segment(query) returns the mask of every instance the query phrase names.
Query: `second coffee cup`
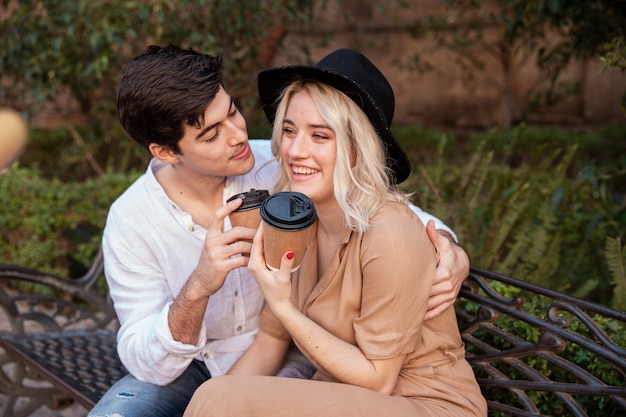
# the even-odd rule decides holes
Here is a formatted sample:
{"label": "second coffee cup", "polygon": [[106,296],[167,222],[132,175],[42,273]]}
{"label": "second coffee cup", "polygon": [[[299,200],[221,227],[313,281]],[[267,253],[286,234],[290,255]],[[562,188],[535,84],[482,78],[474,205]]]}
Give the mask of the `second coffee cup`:
{"label": "second coffee cup", "polygon": [[264,248],[264,254],[267,267],[272,270],[279,270],[282,256],[288,251],[294,251],[293,271],[298,269],[302,260],[306,247],[315,233],[315,228],[317,217],[314,205],[306,195],[296,192],[278,192],[268,197],[261,206],[260,214],[264,224],[263,232]]}
{"label": "second coffee cup", "polygon": [[252,189],[247,192],[245,192],[234,195],[226,201],[229,202],[241,197],[243,201],[241,206],[231,213],[229,216],[232,227],[240,226],[257,229],[261,222],[260,209],[263,201],[269,197],[269,192],[266,190],[260,190]]}

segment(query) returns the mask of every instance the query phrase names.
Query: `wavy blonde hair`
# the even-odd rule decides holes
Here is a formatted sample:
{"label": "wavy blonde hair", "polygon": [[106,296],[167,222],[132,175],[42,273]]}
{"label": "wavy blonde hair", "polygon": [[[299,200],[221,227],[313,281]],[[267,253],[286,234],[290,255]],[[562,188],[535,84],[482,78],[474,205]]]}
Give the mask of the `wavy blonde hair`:
{"label": "wavy blonde hair", "polygon": [[408,203],[408,197],[389,181],[389,169],[385,164],[384,146],[380,137],[361,108],[343,93],[336,89],[320,82],[308,80],[298,80],[286,87],[280,96],[272,131],[272,151],[281,168],[280,177],[273,191],[285,191],[289,189],[289,179],[283,167],[280,149],[283,132],[283,123],[291,98],[298,92],[305,91],[311,96],[320,114],[336,135],[337,153],[334,180],[334,195],[345,216],[345,222],[350,229],[359,232],[365,232],[370,225],[370,219],[383,204],[389,201]]}

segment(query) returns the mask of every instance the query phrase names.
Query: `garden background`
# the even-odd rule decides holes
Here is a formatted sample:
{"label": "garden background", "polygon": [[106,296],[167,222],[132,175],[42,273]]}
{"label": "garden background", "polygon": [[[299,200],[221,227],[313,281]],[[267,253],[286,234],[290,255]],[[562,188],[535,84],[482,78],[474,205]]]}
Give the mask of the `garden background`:
{"label": "garden background", "polygon": [[149,155],[126,136],[115,116],[115,94],[120,68],[149,44],[174,44],[225,56],[227,89],[249,120],[249,137],[269,138],[269,128],[257,106],[255,76],[260,68],[287,63],[314,63],[331,50],[341,47],[359,48],[389,75],[397,97],[394,131],[411,156],[414,171],[402,187],[413,194],[414,202],[452,226],[474,264],[620,309],[626,309],[626,120],[624,107],[626,90],[626,6],[623,1],[549,0],[509,1],[450,0],[446,1],[300,0],[260,2],[240,0],[217,1],[165,0],[127,1],[50,0],[25,2],[3,1],[0,6],[0,105],[15,108],[30,122],[30,143],[20,161],[0,176],[0,262],[18,264],[65,276],[80,276],[95,257],[109,204],[146,168]]}

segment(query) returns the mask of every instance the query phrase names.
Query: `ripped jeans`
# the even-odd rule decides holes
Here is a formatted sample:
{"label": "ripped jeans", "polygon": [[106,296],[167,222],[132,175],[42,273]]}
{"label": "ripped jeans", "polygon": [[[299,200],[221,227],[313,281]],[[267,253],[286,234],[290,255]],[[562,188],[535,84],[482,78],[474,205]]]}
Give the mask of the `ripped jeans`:
{"label": "ripped jeans", "polygon": [[[160,386],[140,381],[131,375],[127,375],[116,382],[103,396],[89,413],[87,417],[182,417],[184,412],[196,389],[203,383],[211,378],[211,374],[202,361],[193,360],[188,368],[175,380],[167,386]],[[285,364],[277,376],[310,379],[316,369],[308,361],[296,348],[292,346],[287,355]]]}
{"label": "ripped jeans", "polygon": [[137,417],[141,416],[164,417],[182,416],[195,390],[204,382],[211,378],[210,373],[202,361],[193,360],[188,368],[178,378],[168,385],[160,386],[140,381],[129,374],[117,381],[103,396],[89,413],[87,417]]}

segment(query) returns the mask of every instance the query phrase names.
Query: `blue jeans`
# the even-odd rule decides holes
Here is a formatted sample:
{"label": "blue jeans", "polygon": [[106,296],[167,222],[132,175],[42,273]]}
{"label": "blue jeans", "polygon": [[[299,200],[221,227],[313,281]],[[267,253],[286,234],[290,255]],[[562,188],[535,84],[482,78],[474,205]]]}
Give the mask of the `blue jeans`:
{"label": "blue jeans", "polygon": [[[160,386],[140,381],[131,375],[127,375],[115,383],[103,396],[89,413],[87,417],[110,417],[114,416],[133,417],[182,417],[183,413],[196,389],[203,383],[211,378],[211,374],[202,361],[193,360],[188,368],[175,380],[167,386]],[[277,376],[295,378],[310,379],[316,369],[293,345],[289,350],[283,367]]]}
{"label": "blue jeans", "polygon": [[160,386],[140,381],[129,374],[117,381],[103,396],[89,413],[87,417],[110,417],[114,415],[129,417],[149,416],[154,417],[178,417],[183,415],[184,411],[196,389],[204,382],[211,378],[210,373],[202,361],[193,360],[188,368],[175,380],[167,386]]}

